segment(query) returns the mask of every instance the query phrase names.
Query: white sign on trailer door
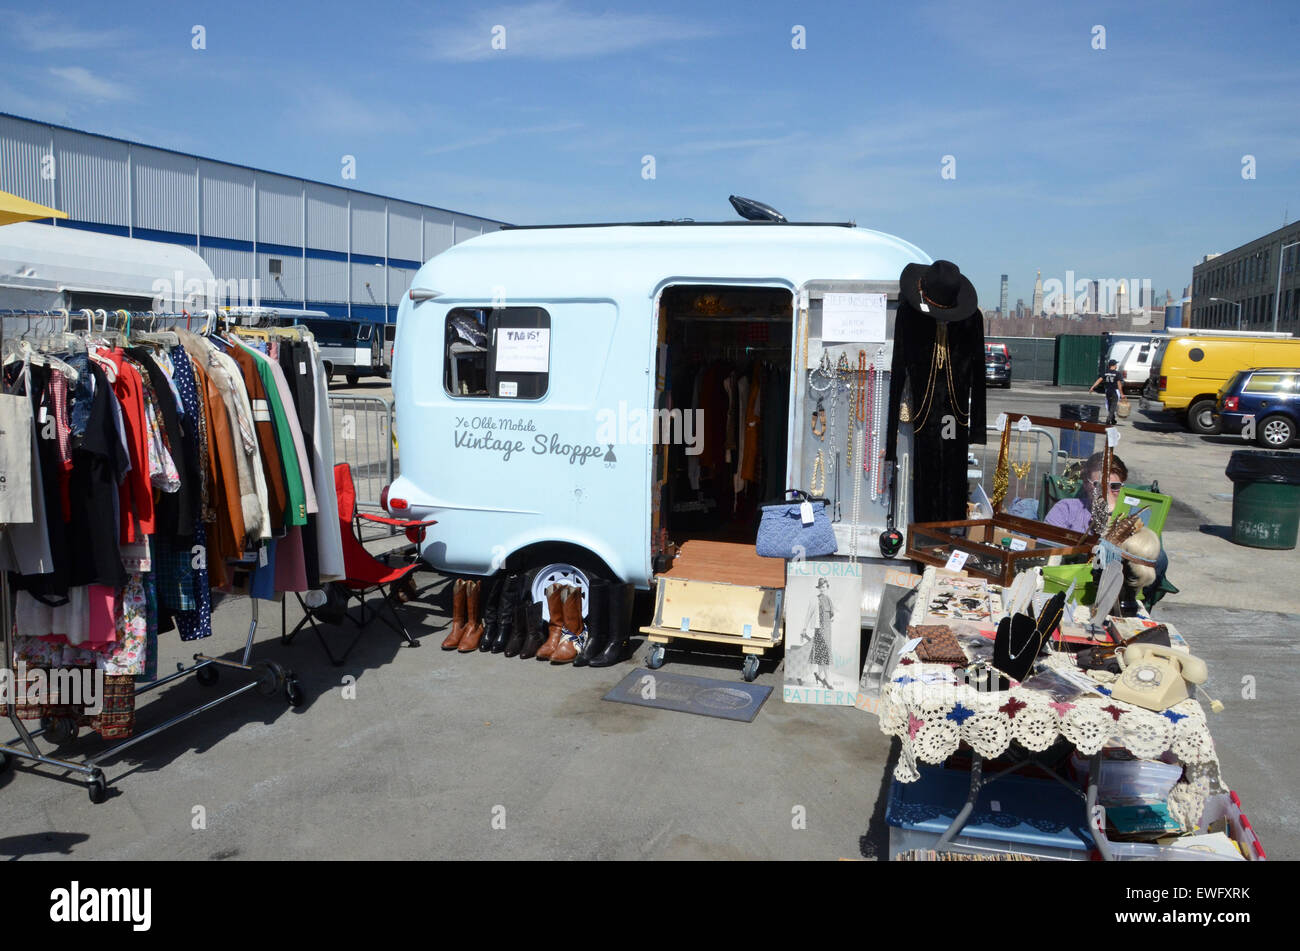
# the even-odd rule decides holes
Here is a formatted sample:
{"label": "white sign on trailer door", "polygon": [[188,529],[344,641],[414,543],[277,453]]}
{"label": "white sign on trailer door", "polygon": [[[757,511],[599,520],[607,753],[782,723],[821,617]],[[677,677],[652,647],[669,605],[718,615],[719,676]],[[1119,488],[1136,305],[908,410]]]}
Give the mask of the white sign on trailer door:
{"label": "white sign on trailer door", "polygon": [[886,295],[882,293],[826,293],[823,299],[822,322],[822,340],[827,341],[873,342],[886,340]]}
{"label": "white sign on trailer door", "polygon": [[549,371],[549,328],[501,328],[497,330],[496,361],[496,372],[530,372],[545,373]]}

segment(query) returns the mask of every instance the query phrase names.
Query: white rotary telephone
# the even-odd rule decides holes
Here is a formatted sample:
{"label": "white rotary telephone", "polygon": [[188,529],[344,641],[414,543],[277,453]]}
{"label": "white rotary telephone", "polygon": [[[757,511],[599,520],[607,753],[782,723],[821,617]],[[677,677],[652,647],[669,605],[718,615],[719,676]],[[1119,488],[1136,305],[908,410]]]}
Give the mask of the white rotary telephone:
{"label": "white rotary telephone", "polygon": [[1160,712],[1188,698],[1187,684],[1200,684],[1205,682],[1208,675],[1206,665],[1201,659],[1164,646],[1141,643],[1134,643],[1117,652],[1122,669],[1121,675],[1111,688],[1112,695],[1115,699]]}

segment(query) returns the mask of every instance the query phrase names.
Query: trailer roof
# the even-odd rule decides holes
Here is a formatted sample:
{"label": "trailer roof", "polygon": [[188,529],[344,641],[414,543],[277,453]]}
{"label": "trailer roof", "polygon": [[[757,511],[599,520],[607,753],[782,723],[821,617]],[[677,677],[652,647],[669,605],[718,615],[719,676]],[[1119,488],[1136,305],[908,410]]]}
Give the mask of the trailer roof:
{"label": "trailer roof", "polygon": [[651,296],[665,283],[753,282],[798,285],[817,280],[896,281],[906,263],[930,263],[931,258],[917,246],[886,233],[840,224],[722,222],[693,224],[689,227],[666,227],[659,223],[513,228],[487,233],[451,247],[426,263],[411,281],[413,290],[434,289],[443,300],[542,299],[606,298],[636,294]]}

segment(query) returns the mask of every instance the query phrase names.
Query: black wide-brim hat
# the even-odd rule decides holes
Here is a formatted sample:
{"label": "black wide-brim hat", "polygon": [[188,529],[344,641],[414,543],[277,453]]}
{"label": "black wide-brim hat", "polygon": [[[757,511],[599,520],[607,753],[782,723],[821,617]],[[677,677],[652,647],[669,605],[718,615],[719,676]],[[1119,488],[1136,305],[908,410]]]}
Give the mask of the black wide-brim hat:
{"label": "black wide-brim hat", "polygon": [[978,307],[977,294],[973,285],[960,271],[957,265],[947,260],[938,260],[929,265],[916,263],[905,266],[900,277],[900,298],[913,308],[938,320],[947,322],[963,320],[975,313]]}

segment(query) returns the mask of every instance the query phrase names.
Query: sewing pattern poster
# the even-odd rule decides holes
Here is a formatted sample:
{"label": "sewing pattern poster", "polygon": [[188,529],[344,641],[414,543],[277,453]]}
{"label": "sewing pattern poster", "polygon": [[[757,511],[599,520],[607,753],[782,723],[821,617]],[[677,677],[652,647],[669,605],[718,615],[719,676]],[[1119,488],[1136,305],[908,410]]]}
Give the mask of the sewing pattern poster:
{"label": "sewing pattern poster", "polygon": [[786,702],[853,706],[856,701],[860,669],[862,566],[838,561],[805,560],[788,562],[785,601],[785,670],[783,698]]}

